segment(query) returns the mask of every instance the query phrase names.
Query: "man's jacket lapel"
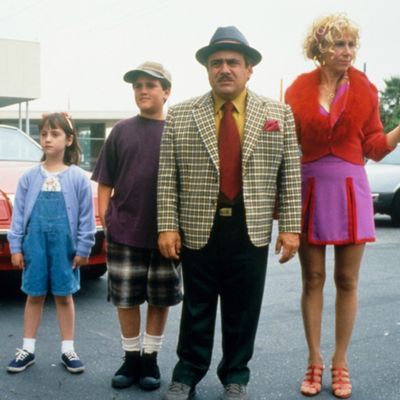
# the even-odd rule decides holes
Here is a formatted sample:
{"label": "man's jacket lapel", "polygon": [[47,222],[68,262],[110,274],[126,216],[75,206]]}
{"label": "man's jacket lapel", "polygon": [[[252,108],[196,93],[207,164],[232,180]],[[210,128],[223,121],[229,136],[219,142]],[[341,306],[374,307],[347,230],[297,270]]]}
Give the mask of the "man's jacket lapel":
{"label": "man's jacket lapel", "polygon": [[212,98],[211,93],[209,93],[202,97],[201,97],[194,107],[193,114],[194,119],[199,131],[200,136],[218,173],[219,173],[219,165],[218,144],[217,140],[215,120],[214,111],[214,104]]}
{"label": "man's jacket lapel", "polygon": [[251,155],[252,154],[259,139],[259,136],[263,130],[259,127],[262,127],[265,119],[265,105],[253,96],[251,92],[249,91],[248,95],[246,113],[246,119],[244,131],[244,140],[242,148],[242,164],[243,172],[245,172],[247,163]]}

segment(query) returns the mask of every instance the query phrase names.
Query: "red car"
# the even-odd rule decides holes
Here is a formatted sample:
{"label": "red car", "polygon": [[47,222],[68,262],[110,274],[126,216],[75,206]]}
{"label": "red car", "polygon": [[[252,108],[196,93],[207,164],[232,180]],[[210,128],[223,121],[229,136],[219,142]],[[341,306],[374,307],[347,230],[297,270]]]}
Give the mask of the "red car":
{"label": "red car", "polygon": [[[42,150],[38,143],[32,139],[22,131],[14,127],[4,125],[0,125],[0,274],[19,270],[11,265],[11,261],[9,245],[7,239],[7,233],[10,228],[13,202],[18,182],[21,175],[27,170],[36,165],[42,156]],[[98,278],[106,272],[106,262],[104,238],[104,233],[100,223],[97,210],[97,198],[94,198],[94,202],[96,219],[96,242],[92,249],[88,265],[81,268],[83,277]],[[97,186],[93,181],[93,194],[97,194]]]}

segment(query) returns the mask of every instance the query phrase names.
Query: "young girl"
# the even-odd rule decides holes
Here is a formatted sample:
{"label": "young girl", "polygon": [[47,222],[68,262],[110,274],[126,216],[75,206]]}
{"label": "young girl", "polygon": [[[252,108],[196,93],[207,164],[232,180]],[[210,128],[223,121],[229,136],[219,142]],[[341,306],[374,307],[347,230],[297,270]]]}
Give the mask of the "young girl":
{"label": "young girl", "polygon": [[79,267],[88,263],[89,252],[94,243],[95,225],[93,210],[91,185],[89,180],[81,169],[75,165],[79,163],[80,151],[76,130],[72,121],[67,113],[43,114],[40,126],[40,143],[44,152],[41,164],[31,169],[22,176],[18,184],[13,211],[12,226],[8,235],[11,251],[13,265],[23,269],[21,290],[27,295],[24,317],[24,335],[22,349],[17,349],[16,357],[8,366],[7,370],[14,373],[23,371],[35,362],[35,346],[37,331],[40,323],[43,307],[47,293],[51,292],[54,297],[62,340],[61,349],[61,361],[70,373],[83,372],[84,366],[74,350],[74,332],[75,312],[72,294],[80,289]]}

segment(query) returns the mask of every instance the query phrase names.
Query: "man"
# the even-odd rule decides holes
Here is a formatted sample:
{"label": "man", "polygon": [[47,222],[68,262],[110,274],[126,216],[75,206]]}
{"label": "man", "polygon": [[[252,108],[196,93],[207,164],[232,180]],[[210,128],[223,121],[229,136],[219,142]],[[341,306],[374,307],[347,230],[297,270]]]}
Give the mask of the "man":
{"label": "man", "polygon": [[201,48],[196,54],[197,60],[206,67],[212,91],[205,95],[185,102],[169,109],[161,146],[158,188],[158,212],[159,248],[165,257],[182,260],[184,287],[184,297],[177,354],[179,358],[165,400],[181,400],[193,398],[196,385],[206,373],[210,365],[218,296],[221,305],[222,339],[223,356],[218,368],[218,376],[224,387],[223,399],[247,399],[247,387],[250,373],[247,365],[252,355],[264,288],[268,250],[276,193],[279,201],[279,234],[276,245],[277,254],[281,252],[280,262],[285,262],[294,256],[299,244],[300,220],[300,184],[299,155],[292,114],[289,107],[257,95],[246,88],[254,66],[261,61],[261,53],[249,46],[247,39],[233,26],[217,28],[208,46]]}
{"label": "man", "polygon": [[[112,378],[112,386],[116,388],[126,388],[138,381],[141,389],[152,390],[160,387],[160,374],[157,362],[157,355],[161,347],[169,306],[179,303],[181,299],[180,272],[172,261],[161,256],[157,245],[156,199],[160,142],[165,121],[162,107],[170,94],[171,84],[171,75],[160,63],[146,62],[124,75],[124,80],[132,84],[136,103],[140,111],[139,115],[119,122],[114,127],[101,150],[92,178],[98,182],[99,215],[107,234],[107,256],[109,297],[117,308],[121,331],[122,347],[125,352],[125,361]],[[146,325],[142,347],[140,333],[140,304],[148,301]]]}

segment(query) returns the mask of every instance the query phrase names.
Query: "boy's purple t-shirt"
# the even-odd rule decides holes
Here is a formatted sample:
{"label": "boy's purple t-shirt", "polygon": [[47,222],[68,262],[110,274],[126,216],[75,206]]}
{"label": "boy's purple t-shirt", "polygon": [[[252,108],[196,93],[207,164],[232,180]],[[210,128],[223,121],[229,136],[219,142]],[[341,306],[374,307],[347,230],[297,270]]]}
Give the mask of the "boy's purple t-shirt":
{"label": "boy's purple t-shirt", "polygon": [[92,175],[93,180],[113,188],[113,194],[105,217],[106,221],[107,231],[113,241],[130,246],[146,248],[157,248],[157,181],[160,145],[162,133],[165,121],[147,119],[140,116],[135,117],[120,121],[114,126],[102,148]]}

